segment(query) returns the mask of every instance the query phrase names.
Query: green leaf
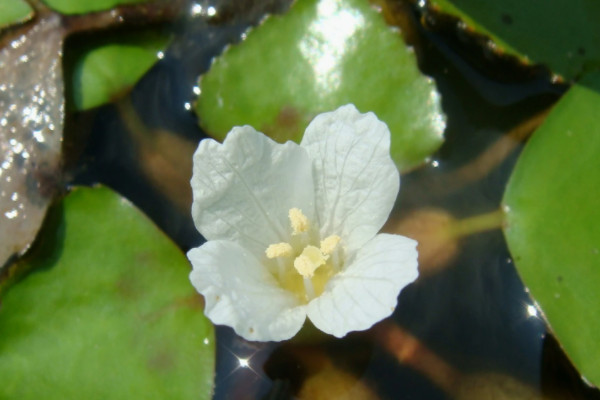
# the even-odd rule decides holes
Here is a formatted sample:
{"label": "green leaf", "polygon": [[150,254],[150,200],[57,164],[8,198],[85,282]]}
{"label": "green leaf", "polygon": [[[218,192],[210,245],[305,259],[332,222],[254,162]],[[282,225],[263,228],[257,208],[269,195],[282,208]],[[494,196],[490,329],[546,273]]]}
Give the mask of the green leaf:
{"label": "green leaf", "polygon": [[152,66],[158,59],[159,52],[166,47],[168,39],[164,36],[157,34],[138,34],[116,43],[108,43],[88,50],[81,55],[75,66],[73,77],[73,95],[75,107],[80,110],[89,109],[112,101],[128,92],[131,88]]}
{"label": "green leaf", "polygon": [[600,73],[596,73],[571,88],[555,107],[545,122],[534,134],[526,146],[510,179],[504,198],[507,208],[507,225],[505,235],[519,273],[542,309],[553,330],[567,353],[583,375],[596,385],[600,385],[600,342],[597,335],[600,330],[600,222],[600,123]]}
{"label": "green leaf", "polygon": [[29,261],[30,273],[4,293],[0,310],[0,399],[210,399],[213,384],[215,348],[213,327],[202,313],[201,300],[188,281],[189,265],[184,255],[142,214],[127,201],[106,188],[79,188],[68,195],[52,216],[58,223],[46,232],[45,239],[54,234],[54,243],[45,246]]}
{"label": "green leaf", "polygon": [[84,1],[80,0],[41,0],[54,10],[64,14],[81,14],[110,9],[120,5],[132,4],[137,3],[142,3],[149,0],[88,0]]}
{"label": "green leaf", "polygon": [[0,3],[0,28],[6,27],[18,23],[23,22],[29,19],[33,16],[33,10],[26,1],[22,0],[2,0]]}
{"label": "green leaf", "polygon": [[596,0],[548,0],[543,2],[515,0],[430,0],[433,7],[462,19],[470,29],[491,37],[499,50],[506,51],[535,63],[545,64],[554,72],[568,79],[576,78],[586,70],[597,69],[600,65],[600,23],[600,3]]}
{"label": "green leaf", "polygon": [[221,141],[233,126],[249,124],[279,141],[290,139],[299,141],[307,125],[316,114],[334,109],[344,104],[354,103],[361,112],[373,111],[380,119],[387,123],[392,133],[392,156],[401,169],[405,170],[421,163],[442,144],[445,118],[440,109],[439,98],[433,81],[419,72],[413,51],[406,46],[398,32],[387,26],[382,16],[364,0],[298,0],[285,16],[272,16],[260,26],[249,33],[245,41],[230,48],[216,60],[211,69],[200,81],[201,94],[195,106],[201,125],[212,135]]}

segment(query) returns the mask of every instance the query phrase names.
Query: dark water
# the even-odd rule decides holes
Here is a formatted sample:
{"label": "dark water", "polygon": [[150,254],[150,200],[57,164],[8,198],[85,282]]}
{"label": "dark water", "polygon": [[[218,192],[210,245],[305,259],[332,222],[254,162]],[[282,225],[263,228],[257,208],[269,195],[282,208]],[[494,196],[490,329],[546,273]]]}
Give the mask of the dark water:
{"label": "dark water", "polygon": [[[307,343],[296,341],[280,344],[252,344],[236,336],[230,328],[217,327],[217,367],[215,399],[280,399],[294,397],[306,379],[325,365],[343,374],[345,386],[356,380],[383,399],[433,399],[528,398],[543,391],[551,398],[584,398],[596,396],[575,375],[552,339],[548,339],[545,326],[515,271],[500,229],[463,238],[458,255],[440,271],[420,279],[402,291],[394,317],[372,332],[350,334],[346,339]],[[452,20],[428,16],[416,7],[395,1],[392,8],[403,15],[402,30],[416,50],[421,71],[435,79],[447,118],[446,142],[425,167],[403,176],[395,217],[402,217],[424,207],[442,209],[459,219],[492,211],[500,206],[503,191],[522,144],[481,178],[451,190],[445,189],[447,174],[467,164],[516,125],[552,105],[566,88],[552,83],[549,74],[541,68],[526,68],[479,47],[477,40],[460,34]],[[214,3],[216,16],[188,17],[174,25],[160,26],[175,37],[165,56],[136,86],[128,99],[147,128],[167,132],[173,141],[196,143],[206,136],[186,103],[193,103],[197,77],[210,67],[211,58],[221,53],[226,45],[240,41],[248,27],[257,24],[266,13],[285,10],[287,2]],[[103,183],[120,192],[148,214],[184,251],[203,242],[192,223],[189,212],[176,205],[171,197],[154,185],[140,165],[137,140],[123,122],[123,112],[114,104],[91,111],[73,114],[67,122],[66,146],[71,184]],[[90,37],[73,37],[66,44],[66,70],[78,51],[90,44]],[[416,349],[413,354],[395,353],[380,338],[388,334],[399,341],[399,349]],[[124,32],[119,32],[100,40],[111,40]],[[205,10],[211,4],[201,3]]]}

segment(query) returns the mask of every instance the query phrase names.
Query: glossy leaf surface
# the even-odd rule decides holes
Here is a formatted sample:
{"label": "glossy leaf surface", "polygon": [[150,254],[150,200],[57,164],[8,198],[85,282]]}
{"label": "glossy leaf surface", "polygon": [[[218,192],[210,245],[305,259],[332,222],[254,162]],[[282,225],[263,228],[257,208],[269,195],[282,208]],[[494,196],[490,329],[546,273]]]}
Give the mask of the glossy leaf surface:
{"label": "glossy leaf surface", "polygon": [[402,171],[418,165],[442,144],[445,123],[434,82],[419,72],[413,51],[405,45],[400,34],[387,25],[380,14],[364,0],[299,0],[284,16],[271,16],[260,26],[249,33],[245,41],[228,49],[213,65],[211,69],[200,81],[201,94],[195,107],[201,124],[215,138],[222,139],[234,125],[250,125],[279,141],[292,140],[299,141],[308,123],[318,112],[331,111],[344,104],[354,103],[361,112],[372,111],[389,126],[392,136],[392,156]]}
{"label": "glossy leaf surface", "polygon": [[600,230],[600,209],[598,202],[600,191],[600,74],[594,74],[571,88],[556,106],[543,124],[534,134],[526,146],[510,179],[503,201],[508,208],[505,234],[518,271],[535,300],[539,303],[547,319],[562,345],[582,374],[596,385],[600,385],[600,342],[597,335],[600,330]]}

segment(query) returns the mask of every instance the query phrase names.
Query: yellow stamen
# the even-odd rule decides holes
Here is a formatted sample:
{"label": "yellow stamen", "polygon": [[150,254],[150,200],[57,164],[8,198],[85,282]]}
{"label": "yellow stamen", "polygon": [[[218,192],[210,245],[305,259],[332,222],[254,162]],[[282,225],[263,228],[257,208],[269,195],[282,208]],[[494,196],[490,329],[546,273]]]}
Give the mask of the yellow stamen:
{"label": "yellow stamen", "polygon": [[332,253],[335,249],[339,243],[341,239],[339,236],[335,235],[331,235],[321,241],[320,245],[320,249],[323,254],[332,254]]}
{"label": "yellow stamen", "polygon": [[297,271],[301,275],[306,278],[312,278],[316,269],[325,264],[329,256],[322,253],[319,248],[310,245],[305,247],[303,251],[294,261],[294,266]]}
{"label": "yellow stamen", "polygon": [[293,250],[291,245],[286,242],[280,242],[282,243],[272,244],[267,248],[265,252],[267,257],[271,259],[278,257],[283,257],[292,255]]}
{"label": "yellow stamen", "polygon": [[290,209],[288,214],[293,232],[292,234],[295,235],[308,231],[309,225],[308,218],[304,215],[300,209],[296,208]]}

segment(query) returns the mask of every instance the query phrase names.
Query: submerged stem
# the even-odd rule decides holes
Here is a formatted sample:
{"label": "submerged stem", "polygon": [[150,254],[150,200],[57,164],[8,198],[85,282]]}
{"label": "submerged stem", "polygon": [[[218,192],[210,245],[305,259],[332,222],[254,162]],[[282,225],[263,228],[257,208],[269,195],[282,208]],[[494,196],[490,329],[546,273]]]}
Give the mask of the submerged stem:
{"label": "submerged stem", "polygon": [[458,238],[489,230],[498,229],[502,227],[504,223],[505,214],[502,209],[498,209],[491,212],[475,216],[452,222],[448,229],[449,236],[453,238]]}
{"label": "submerged stem", "polygon": [[193,155],[197,144],[169,131],[148,128],[135,109],[129,96],[115,103],[124,124],[130,133],[140,164],[140,169],[151,184],[184,214],[190,211],[192,200],[192,191],[189,183],[191,176]]}
{"label": "submerged stem", "polygon": [[483,151],[477,157],[461,167],[455,170],[437,175],[433,177],[434,181],[428,188],[433,188],[437,197],[443,195],[457,191],[472,183],[480,180],[486,176],[497,167],[523,142],[542,124],[552,108],[551,107],[541,111],[514,127]]}
{"label": "submerged stem", "polygon": [[548,108],[536,114],[530,118],[520,123],[486,149],[476,158],[463,167],[452,173],[452,175],[464,184],[476,181],[482,178],[506,159],[519,144],[529,137],[544,120],[552,108]]}

